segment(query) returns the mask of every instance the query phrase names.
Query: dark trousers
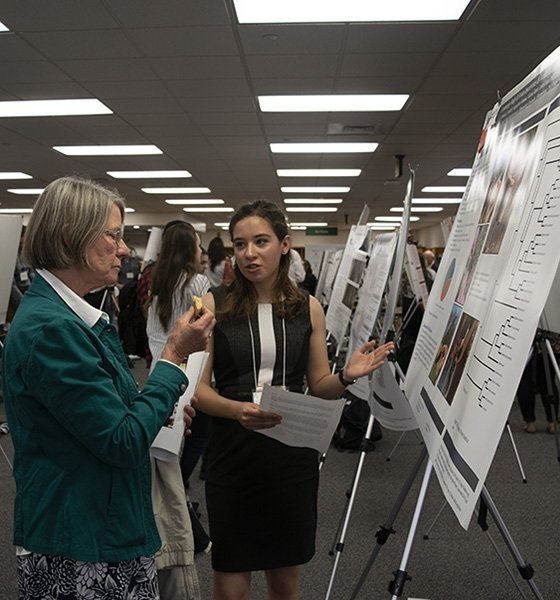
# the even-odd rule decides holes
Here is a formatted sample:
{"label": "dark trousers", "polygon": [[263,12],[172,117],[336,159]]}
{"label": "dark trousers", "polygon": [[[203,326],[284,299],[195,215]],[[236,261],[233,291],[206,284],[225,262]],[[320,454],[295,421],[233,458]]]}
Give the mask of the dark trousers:
{"label": "dark trousers", "polygon": [[[534,350],[532,355],[526,366],[519,384],[517,395],[520,407],[524,421],[529,422],[535,421],[535,397],[536,393],[540,394],[548,423],[556,420],[558,413],[559,392],[556,382],[556,378],[554,370],[549,361],[546,366],[549,373],[549,384],[547,384],[547,376],[545,368],[545,360],[550,361],[549,354],[544,355]],[[560,358],[560,355],[555,355],[556,361]]]}

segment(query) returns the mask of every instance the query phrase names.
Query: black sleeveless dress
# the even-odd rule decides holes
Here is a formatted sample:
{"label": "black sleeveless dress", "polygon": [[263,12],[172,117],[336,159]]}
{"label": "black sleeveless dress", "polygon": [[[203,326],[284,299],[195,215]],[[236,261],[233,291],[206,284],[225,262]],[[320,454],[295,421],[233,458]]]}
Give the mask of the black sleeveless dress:
{"label": "black sleeveless dress", "polygon": [[[212,567],[220,572],[238,572],[262,570],[298,565],[309,561],[314,556],[317,515],[318,467],[318,452],[312,449],[290,447],[257,432],[247,430],[234,420],[213,417],[208,451],[206,475],[206,497],[212,546]],[[251,316],[251,328],[246,318],[224,320],[217,323],[214,330],[214,375],[218,392],[228,398],[251,402],[255,379],[254,356],[256,361],[256,372],[260,370],[261,350],[261,335],[257,314]],[[311,327],[309,306],[306,302],[306,307],[294,318],[284,320],[272,311],[272,326],[275,339],[268,341],[276,346],[272,385],[282,385],[284,379],[289,391],[301,392],[307,363]],[[225,298],[223,291],[213,289],[217,310]]]}

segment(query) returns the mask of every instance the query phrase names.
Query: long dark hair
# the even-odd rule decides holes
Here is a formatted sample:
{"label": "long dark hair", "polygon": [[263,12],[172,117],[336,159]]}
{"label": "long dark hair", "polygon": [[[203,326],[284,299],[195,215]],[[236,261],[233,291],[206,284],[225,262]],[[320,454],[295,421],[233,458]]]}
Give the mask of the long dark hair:
{"label": "long dark hair", "polygon": [[215,237],[209,242],[208,249],[209,265],[212,272],[215,272],[215,267],[225,260],[226,254],[224,243],[221,237]]}
{"label": "long dark hair", "polygon": [[[304,305],[306,297],[292,282],[288,276],[291,258],[289,252],[280,256],[279,270],[272,289],[273,303],[279,314],[288,317],[294,316]],[[234,268],[235,277],[229,288],[223,310],[218,314],[218,318],[237,317],[248,316],[254,312],[257,302],[257,294],[253,284],[242,275],[236,263]],[[268,222],[280,242],[289,234],[285,216],[281,209],[274,203],[263,200],[259,200],[240,207],[234,214],[230,222],[229,229],[232,240],[234,229],[237,223],[248,217],[260,217]]]}
{"label": "long dark hair", "polygon": [[157,261],[153,269],[151,283],[151,296],[149,302],[157,295],[157,315],[165,330],[168,330],[173,309],[173,298],[175,290],[180,280],[184,277],[181,287],[181,294],[184,292],[194,275],[198,272],[195,261],[197,249],[197,235],[193,225],[182,221],[174,221],[166,226],[163,232],[161,248]]}

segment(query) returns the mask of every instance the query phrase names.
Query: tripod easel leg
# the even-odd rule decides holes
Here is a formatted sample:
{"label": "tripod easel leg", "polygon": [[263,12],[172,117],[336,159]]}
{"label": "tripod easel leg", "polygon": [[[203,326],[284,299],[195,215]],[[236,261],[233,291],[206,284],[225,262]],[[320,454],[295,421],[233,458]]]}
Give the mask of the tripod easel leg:
{"label": "tripod easel leg", "polygon": [[418,524],[425,498],[433,466],[431,461],[428,461],[425,471],[415,509],[409,530],[399,569],[394,573],[395,577],[389,584],[388,590],[392,595],[392,600],[399,598],[402,594],[406,581],[411,579],[406,570]]}
{"label": "tripod easel leg", "polygon": [[540,600],[544,600],[541,594],[532,578],[535,571],[530,564],[525,562],[514,542],[504,522],[487,490],[486,486],[482,486],[481,499],[487,507],[491,514],[507,546],[516,562],[519,571],[523,579],[525,579],[535,597]]}
{"label": "tripod easel leg", "polygon": [[393,525],[400,510],[424,461],[427,455],[427,451],[424,447],[421,453],[403,485],[387,520],[385,525],[380,526],[375,535],[376,543],[357,583],[354,589],[350,600],[354,600],[359,592],[366,579],[368,574],[382,547],[386,542],[390,534],[395,533],[393,529]]}
{"label": "tripod easel leg", "polygon": [[325,599],[329,599],[341,554],[344,549],[344,542],[357,489],[366,453],[370,445],[372,431],[375,418],[370,414],[365,435],[361,443],[360,454],[352,484],[351,493],[346,492],[347,500],[337,532],[338,541],[331,550],[331,554],[336,550],[335,560]]}
{"label": "tripod easel leg", "polygon": [[506,429],[509,435],[510,441],[517,461],[518,465],[522,478],[522,483],[527,483],[527,479],[521,461],[513,435],[508,420],[506,423]]}

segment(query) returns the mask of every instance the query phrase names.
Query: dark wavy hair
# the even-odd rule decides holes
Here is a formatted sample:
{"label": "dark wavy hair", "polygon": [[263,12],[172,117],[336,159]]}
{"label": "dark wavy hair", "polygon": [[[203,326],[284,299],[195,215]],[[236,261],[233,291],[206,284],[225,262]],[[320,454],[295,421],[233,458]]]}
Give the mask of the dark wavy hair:
{"label": "dark wavy hair", "polygon": [[[290,253],[281,254],[278,273],[272,289],[273,303],[279,314],[289,318],[302,309],[306,300],[305,295],[293,284],[288,275],[290,264]],[[218,315],[219,319],[231,317],[241,317],[250,315],[255,311],[257,303],[257,293],[252,283],[243,276],[236,263],[234,268],[235,277],[229,288],[223,309]],[[242,220],[249,217],[260,217],[268,222],[280,242],[289,234],[285,216],[281,209],[274,203],[264,200],[259,200],[244,205],[235,212],[230,222],[229,230],[232,241],[235,227]]]}
{"label": "dark wavy hair", "polygon": [[182,278],[181,292],[185,291],[194,275],[198,272],[195,260],[197,249],[197,235],[193,226],[189,223],[181,221],[173,221],[164,227],[160,252],[152,272],[150,304],[155,295],[157,298],[157,315],[164,328],[168,329],[173,309],[173,295]]}
{"label": "dark wavy hair", "polygon": [[221,237],[217,236],[210,241],[208,247],[209,266],[212,272],[215,272],[215,267],[225,260],[226,254],[224,243]]}

